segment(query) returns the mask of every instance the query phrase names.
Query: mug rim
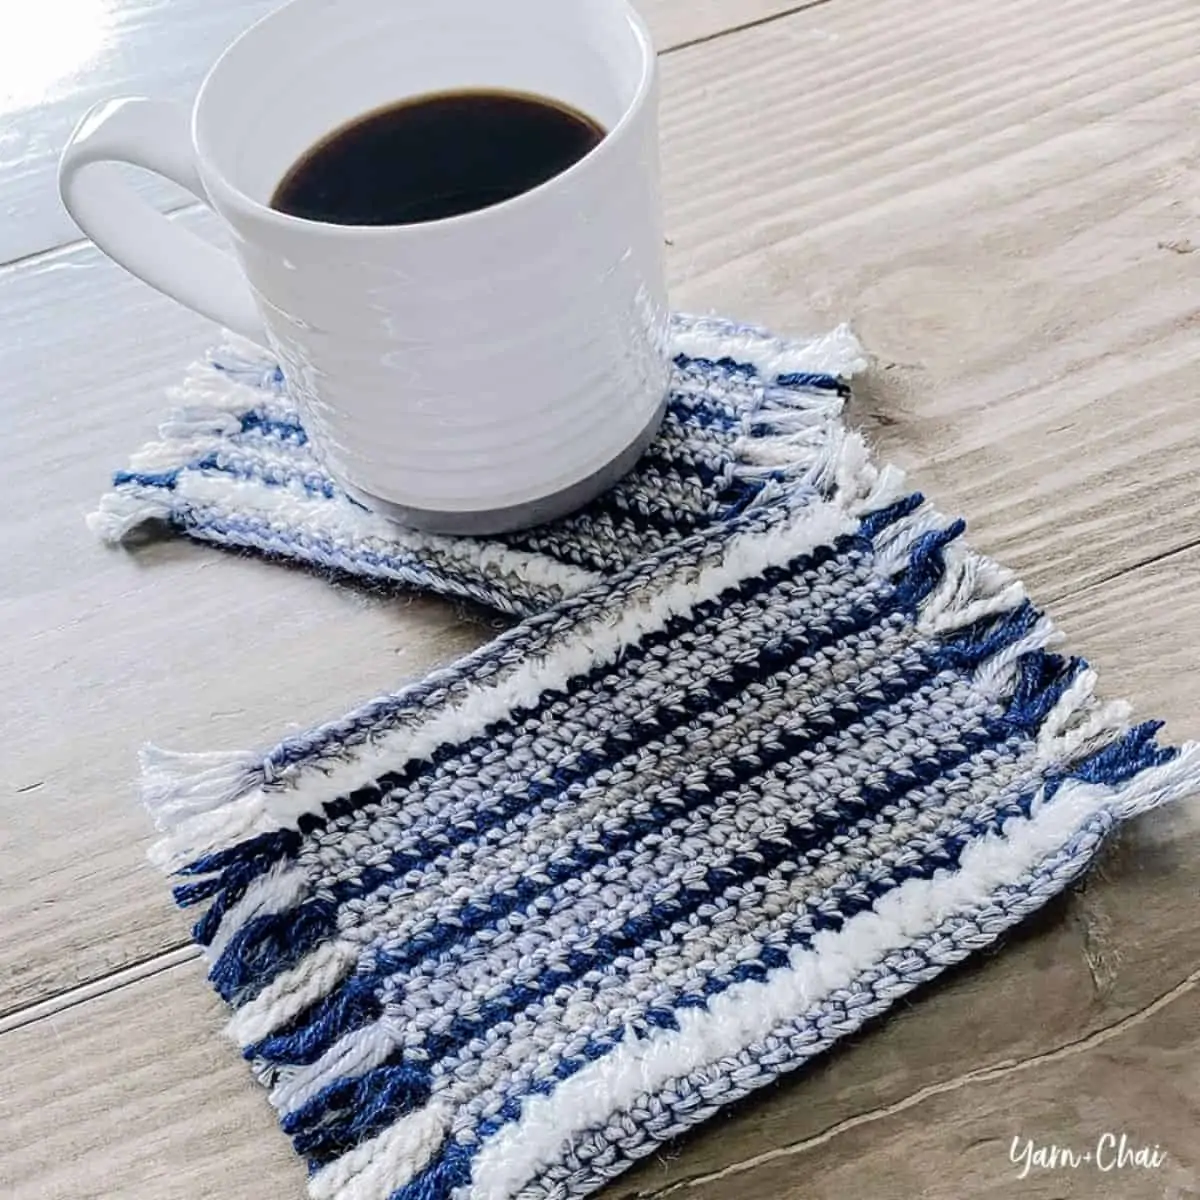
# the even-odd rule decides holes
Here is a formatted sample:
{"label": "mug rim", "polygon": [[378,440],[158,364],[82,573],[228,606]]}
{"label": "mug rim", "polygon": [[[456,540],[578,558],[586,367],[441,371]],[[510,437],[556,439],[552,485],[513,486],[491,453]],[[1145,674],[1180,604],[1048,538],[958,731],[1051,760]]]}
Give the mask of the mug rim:
{"label": "mug rim", "polygon": [[[652,96],[657,75],[657,55],[647,24],[629,0],[610,0],[622,9],[642,54],[641,72],[636,91],[617,122],[593,148],[561,172],[519,194],[480,209],[428,221],[389,225],[363,225],[332,223],[284,213],[250,196],[219,170],[201,135],[201,115],[205,102],[223,65],[245,41],[257,35],[288,11],[312,0],[291,0],[263,16],[228,43],[203,78],[192,107],[189,125],[193,149],[207,188],[210,180],[219,184],[224,199],[248,215],[284,228],[337,238],[390,237],[465,226],[536,203],[563,181],[573,179],[606,158],[612,151],[611,145],[628,132]],[[419,93],[399,99],[416,99]]]}

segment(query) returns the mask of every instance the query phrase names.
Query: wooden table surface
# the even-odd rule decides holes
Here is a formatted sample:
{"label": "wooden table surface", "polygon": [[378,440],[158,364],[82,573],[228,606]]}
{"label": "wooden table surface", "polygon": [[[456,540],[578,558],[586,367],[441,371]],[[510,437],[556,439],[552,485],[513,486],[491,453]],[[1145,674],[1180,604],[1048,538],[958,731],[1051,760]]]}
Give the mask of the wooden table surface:
{"label": "wooden table surface", "polygon": [[[1107,682],[1177,740],[1200,735],[1200,415],[1200,5],[1182,0],[643,0],[664,60],[663,149],[672,301],[804,334],[850,319],[875,359],[852,414],[945,510],[967,514],[974,544],[1015,567]],[[0,711],[0,1196],[35,1200],[301,1197],[304,1178],[263,1097],[220,1032],[222,1019],[162,881],[143,861],[151,831],[134,798],[135,750],[145,739],[184,750],[252,746],[342,710],[480,642],[489,625],[430,598],[388,597],[177,541],[111,552],[94,543],[81,518],[166,405],[165,391],[215,335],[205,323],[125,275],[79,237],[57,204],[53,162],[73,122],[99,96],[132,92],[187,97],[221,46],[272,0],[37,0],[0,14],[0,422],[6,502],[0,512],[0,617],[5,633]],[[1083,884],[994,954],[957,972],[830,1057],[718,1119],[616,1182],[607,1196],[750,1200],[1200,1197],[1200,816],[1187,803],[1130,825]],[[1088,1151],[1106,1133],[1163,1151],[1158,1168],[1021,1170],[1009,1160],[1014,1137]],[[156,203],[206,231],[214,222],[174,191],[150,188]]]}

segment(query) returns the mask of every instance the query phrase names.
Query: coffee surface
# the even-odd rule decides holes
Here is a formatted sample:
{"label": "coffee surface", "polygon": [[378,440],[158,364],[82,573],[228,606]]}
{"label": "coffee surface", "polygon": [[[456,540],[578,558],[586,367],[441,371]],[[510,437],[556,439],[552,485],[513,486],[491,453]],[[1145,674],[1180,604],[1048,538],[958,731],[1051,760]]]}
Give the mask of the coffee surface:
{"label": "coffee surface", "polygon": [[272,209],[319,222],[349,225],[400,225],[427,222],[476,211],[521,194],[558,175],[593,149],[604,138],[604,129],[591,118],[563,104],[537,96],[511,92],[481,90],[440,93],[413,98],[375,110],[340,127],[307,150],[289,170],[271,198]]}

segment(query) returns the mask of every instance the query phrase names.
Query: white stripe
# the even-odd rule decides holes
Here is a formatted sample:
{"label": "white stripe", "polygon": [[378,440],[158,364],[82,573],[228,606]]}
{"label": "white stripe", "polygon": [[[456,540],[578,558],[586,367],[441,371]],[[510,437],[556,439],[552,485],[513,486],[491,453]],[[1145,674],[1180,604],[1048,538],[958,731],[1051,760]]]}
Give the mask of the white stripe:
{"label": "white stripe", "polygon": [[301,1107],[326,1086],[341,1078],[362,1075],[382,1064],[402,1040],[402,1032],[386,1019],[374,1021],[364,1028],[357,1028],[344,1035],[315,1064],[282,1068],[270,1095],[270,1103],[282,1115]]}
{"label": "white stripe", "polygon": [[174,491],[177,498],[226,512],[234,517],[258,514],[269,520],[282,536],[319,535],[347,541],[356,550],[366,549],[391,556],[401,550],[419,556],[435,551],[451,562],[460,562],[472,567],[497,567],[527,583],[546,584],[573,593],[599,580],[597,575],[547,557],[467,538],[449,538],[406,531],[385,518],[354,507],[350,503],[309,494],[297,485],[267,486],[257,480],[241,480],[189,470],[181,476]]}
{"label": "white stripe", "polygon": [[309,1180],[308,1189],[311,1200],[384,1200],[409,1181],[427,1164],[443,1143],[450,1119],[450,1112],[435,1102],[418,1112],[369,1139],[319,1170]]}
{"label": "white stripe", "polygon": [[942,580],[922,605],[917,627],[924,632],[943,635],[972,624],[986,617],[1014,610],[1027,598],[1024,587],[1012,572],[970,549],[960,539],[945,547],[943,554],[945,568]]}
{"label": "white stripe", "polygon": [[1125,700],[1102,701],[1094,695],[1098,678],[1095,670],[1088,668],[1080,673],[1043,720],[1037,735],[1038,756],[1041,762],[1070,761],[1086,752],[1092,752],[1128,730],[1133,707]]}
{"label": "white stripe", "polygon": [[672,334],[673,351],[692,357],[715,359],[726,357],[752,365],[766,380],[790,373],[820,373],[846,378],[865,369],[867,362],[862,346],[848,326],[844,324],[824,335],[807,341],[794,341],[750,331],[728,330],[707,325],[703,317],[675,322]]}
{"label": "white stripe", "polygon": [[473,1163],[473,1184],[456,1194],[455,1200],[507,1200],[561,1157],[573,1139],[624,1111],[644,1093],[653,1093],[671,1081],[747,1048],[783,1023],[801,1015],[889,954],[935,929],[951,915],[985,904],[997,888],[1015,883],[1066,842],[1089,818],[1108,808],[1127,816],[1194,788],[1200,748],[1193,744],[1170,763],[1146,771],[1117,793],[1108,787],[1075,781],[1065,784],[1050,803],[1039,804],[1034,818],[1008,821],[1003,834],[984,837],[965,848],[958,872],[909,881],[883,897],[872,910],[853,916],[840,931],[818,934],[810,948],[793,951],[790,964],[764,981],[736,985],[714,999],[706,1010],[687,1009],[677,1013],[680,1029],[640,1041],[628,1040],[557,1087],[552,1094],[524,1097],[521,1118],[486,1143]]}
{"label": "white stripe", "polygon": [[154,848],[154,861],[166,869],[264,832],[293,826],[302,814],[318,811],[329,799],[371,784],[384,772],[400,770],[406,762],[421,759],[446,742],[462,743],[521,705],[533,704],[544,691],[561,687],[572,677],[615,661],[622,649],[732,586],[853,531],[859,523],[838,505],[814,501],[796,510],[773,529],[750,529],[731,538],[720,561],[697,570],[690,562],[676,567],[675,576],[665,586],[657,579],[647,580],[621,610],[607,604],[573,629],[552,654],[535,654],[487,684],[477,684],[459,703],[433,710],[422,722],[379,734],[350,761],[314,761],[321,768],[298,775],[287,790],[257,789],[221,809],[186,821]]}
{"label": "white stripe", "polygon": [[254,918],[285,911],[298,905],[308,890],[309,873],[306,869],[293,867],[287,860],[276,864],[264,875],[254,880],[239,900],[226,911],[215,935],[207,947],[201,947],[210,962],[218,959],[231,938],[245,923]]}
{"label": "white stripe", "polygon": [[342,940],[334,940],[320,945],[293,968],[280,974],[254,998],[235,1012],[226,1026],[227,1034],[242,1047],[252,1044],[273,1033],[310,1005],[328,994],[353,968],[357,962],[360,948],[357,944]]}

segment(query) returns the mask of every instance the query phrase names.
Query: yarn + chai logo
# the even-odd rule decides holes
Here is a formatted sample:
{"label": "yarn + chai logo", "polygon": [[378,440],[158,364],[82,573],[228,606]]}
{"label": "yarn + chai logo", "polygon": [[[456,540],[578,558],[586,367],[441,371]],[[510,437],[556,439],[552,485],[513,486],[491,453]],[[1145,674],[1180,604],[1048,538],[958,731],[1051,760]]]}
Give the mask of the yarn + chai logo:
{"label": "yarn + chai logo", "polygon": [[1168,1154],[1158,1145],[1139,1144],[1124,1133],[1104,1132],[1090,1145],[1073,1148],[1052,1143],[1040,1144],[1031,1138],[1014,1135],[1009,1149],[1009,1159],[1018,1169],[1017,1178],[1023,1180],[1036,1172],[1091,1169],[1104,1173],[1123,1171],[1149,1171],[1161,1169],[1168,1160]]}

